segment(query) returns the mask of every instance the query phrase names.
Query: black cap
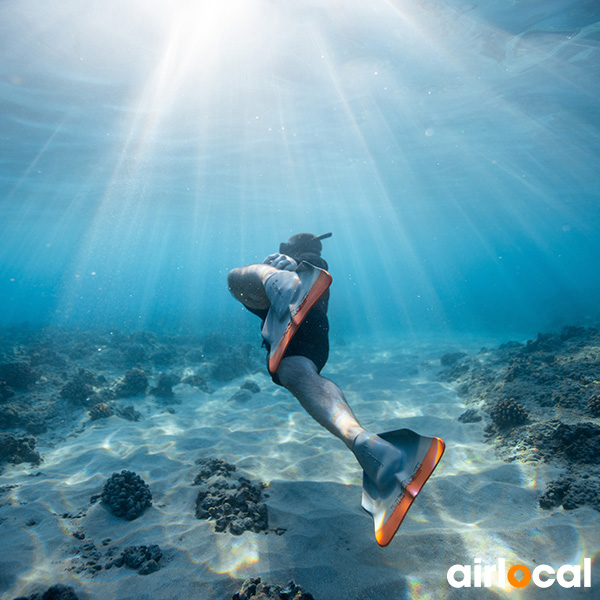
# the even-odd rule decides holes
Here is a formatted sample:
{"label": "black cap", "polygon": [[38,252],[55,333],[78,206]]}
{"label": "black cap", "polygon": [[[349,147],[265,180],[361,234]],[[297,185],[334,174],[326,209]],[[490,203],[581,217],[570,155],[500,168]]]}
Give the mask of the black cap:
{"label": "black cap", "polygon": [[321,240],[331,237],[332,233],[331,232],[319,236],[309,233],[303,233],[297,234],[289,238],[288,243],[280,243],[280,253],[292,256],[296,256],[307,253],[316,254],[320,256],[322,248]]}

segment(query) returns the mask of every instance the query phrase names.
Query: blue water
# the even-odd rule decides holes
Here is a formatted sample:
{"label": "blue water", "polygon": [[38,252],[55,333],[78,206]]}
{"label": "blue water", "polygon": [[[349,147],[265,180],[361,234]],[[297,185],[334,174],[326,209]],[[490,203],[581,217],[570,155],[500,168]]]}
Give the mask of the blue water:
{"label": "blue water", "polygon": [[461,1],[346,0],[157,2],[4,0],[0,6],[0,125],[0,325],[22,323],[184,330],[240,330],[257,325],[228,294],[225,279],[229,268],[261,260],[292,234],[304,231],[335,234],[323,243],[334,281],[330,311],[334,336],[345,339],[358,335],[475,332],[521,332],[524,336],[567,323],[589,323],[598,318],[600,236],[600,133],[600,5],[593,0]]}

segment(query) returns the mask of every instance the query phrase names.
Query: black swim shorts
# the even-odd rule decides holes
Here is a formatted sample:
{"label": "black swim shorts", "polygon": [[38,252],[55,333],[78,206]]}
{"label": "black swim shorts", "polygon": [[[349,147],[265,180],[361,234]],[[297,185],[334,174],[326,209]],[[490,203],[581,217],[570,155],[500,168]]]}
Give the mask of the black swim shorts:
{"label": "black swim shorts", "polygon": [[[291,356],[304,356],[310,359],[316,366],[319,373],[325,365],[328,359],[329,351],[329,342],[328,338],[329,326],[327,315],[317,304],[308,314],[296,332],[288,346],[284,355],[284,358]],[[268,311],[248,309],[261,318],[264,322]],[[273,381],[278,385],[282,385],[276,373],[270,373]],[[268,353],[270,349],[269,345],[266,341],[262,344],[267,348],[267,369],[268,367]]]}

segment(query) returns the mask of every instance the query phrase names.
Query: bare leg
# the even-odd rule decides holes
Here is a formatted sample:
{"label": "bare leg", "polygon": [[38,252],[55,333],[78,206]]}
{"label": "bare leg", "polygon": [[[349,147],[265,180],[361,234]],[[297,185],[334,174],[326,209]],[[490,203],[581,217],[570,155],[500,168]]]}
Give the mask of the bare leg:
{"label": "bare leg", "polygon": [[269,276],[279,270],[267,264],[255,264],[244,267],[233,269],[228,275],[228,286],[230,291],[235,298],[246,306],[253,309],[269,309],[270,303],[265,291],[265,283]]}
{"label": "bare leg", "polygon": [[281,382],[298,400],[311,417],[330,432],[343,441],[350,450],[353,442],[358,434],[365,431],[359,423],[348,404],[340,388],[333,382],[319,375],[315,364],[309,359],[303,356],[291,356],[283,359],[277,373]]}

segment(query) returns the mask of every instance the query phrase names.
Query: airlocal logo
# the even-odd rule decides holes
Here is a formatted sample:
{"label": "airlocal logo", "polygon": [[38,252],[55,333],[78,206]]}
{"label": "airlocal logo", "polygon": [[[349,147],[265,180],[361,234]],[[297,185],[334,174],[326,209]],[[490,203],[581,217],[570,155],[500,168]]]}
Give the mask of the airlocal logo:
{"label": "airlocal logo", "polygon": [[[496,586],[504,588],[509,584],[515,588],[523,588],[530,584],[543,588],[551,587],[555,582],[563,588],[582,587],[591,587],[591,558],[584,558],[583,573],[580,565],[565,564],[556,569],[548,565],[539,565],[531,571],[527,566],[520,564],[514,565],[507,569],[505,559],[498,559],[497,565],[482,565],[480,558],[474,558],[474,565],[454,565],[447,571],[447,581],[453,588],[472,587],[491,587],[495,584],[491,581],[495,572]],[[462,574],[462,578],[457,580],[458,574]]]}

